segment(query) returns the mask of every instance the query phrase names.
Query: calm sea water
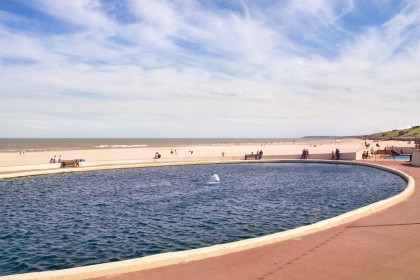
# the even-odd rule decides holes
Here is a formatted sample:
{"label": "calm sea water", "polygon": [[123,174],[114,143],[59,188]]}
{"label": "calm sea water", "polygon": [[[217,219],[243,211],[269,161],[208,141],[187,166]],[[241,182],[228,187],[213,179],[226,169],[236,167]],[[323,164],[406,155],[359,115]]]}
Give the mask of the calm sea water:
{"label": "calm sea water", "polygon": [[[87,149],[131,148],[136,147],[157,147],[180,146],[203,145],[214,145],[246,143],[264,143],[292,141],[294,139],[264,138],[251,138],[247,139],[241,138],[159,138],[154,139],[150,138],[117,138],[113,139],[109,138],[96,138],[70,139],[38,138],[30,139],[20,138],[16,139],[8,138],[0,138],[0,152],[16,152],[20,149],[27,151],[55,151]],[[303,139],[297,139],[294,141],[300,141]]]}
{"label": "calm sea water", "polygon": [[[243,164],[166,167],[86,172],[0,180],[0,275],[60,269],[134,258],[166,252],[183,250],[236,241],[282,231],[317,222],[392,196],[402,191],[406,186],[405,181],[397,175],[369,167],[334,164],[288,163],[253,163]],[[220,183],[212,183],[212,174],[219,174]]]}

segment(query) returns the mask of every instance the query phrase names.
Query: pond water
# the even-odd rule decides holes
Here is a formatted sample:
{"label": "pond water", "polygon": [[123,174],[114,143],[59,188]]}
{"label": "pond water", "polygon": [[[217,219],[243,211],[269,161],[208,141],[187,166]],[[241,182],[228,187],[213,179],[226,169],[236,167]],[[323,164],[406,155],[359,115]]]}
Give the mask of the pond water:
{"label": "pond water", "polygon": [[[197,248],[271,234],[320,221],[392,196],[404,190],[407,183],[397,175],[365,166],[333,164],[295,163],[253,163],[249,164],[203,165],[131,169],[72,173],[0,180],[0,275],[60,269],[141,257],[159,253]],[[211,181],[215,174],[219,176],[220,182]]]}

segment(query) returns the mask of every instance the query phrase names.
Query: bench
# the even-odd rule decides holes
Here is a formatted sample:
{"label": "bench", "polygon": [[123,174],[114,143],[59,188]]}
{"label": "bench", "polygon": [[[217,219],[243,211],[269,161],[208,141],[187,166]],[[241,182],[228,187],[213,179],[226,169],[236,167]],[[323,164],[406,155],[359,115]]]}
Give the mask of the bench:
{"label": "bench", "polygon": [[245,160],[251,159],[255,159],[253,160],[257,159],[256,156],[256,154],[245,154]]}
{"label": "bench", "polygon": [[79,167],[79,160],[62,160],[61,165],[62,168],[69,167]]}

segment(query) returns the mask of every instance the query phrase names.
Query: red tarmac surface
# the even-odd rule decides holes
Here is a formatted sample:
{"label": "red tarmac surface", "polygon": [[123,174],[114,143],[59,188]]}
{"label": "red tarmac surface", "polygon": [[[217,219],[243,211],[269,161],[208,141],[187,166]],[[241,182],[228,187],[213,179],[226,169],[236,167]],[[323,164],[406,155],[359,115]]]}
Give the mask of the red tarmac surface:
{"label": "red tarmac surface", "polygon": [[[129,280],[133,279],[162,280],[191,279],[232,280],[236,279],[247,280],[258,280],[281,279],[295,280],[340,279],[382,279],[396,279],[400,280],[409,279],[420,279],[420,194],[417,190],[410,198],[397,205],[359,220],[320,232],[302,237],[244,251],[187,263],[118,275],[99,278],[97,279]],[[374,163],[394,168],[402,171],[413,177],[418,187],[420,184],[420,167],[411,166],[408,162],[390,161],[381,160]]]}

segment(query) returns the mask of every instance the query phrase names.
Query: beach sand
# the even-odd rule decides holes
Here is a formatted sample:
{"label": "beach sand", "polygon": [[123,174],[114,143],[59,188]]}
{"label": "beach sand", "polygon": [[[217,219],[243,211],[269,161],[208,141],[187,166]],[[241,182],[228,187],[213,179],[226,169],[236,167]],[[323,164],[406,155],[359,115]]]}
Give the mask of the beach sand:
{"label": "beach sand", "polygon": [[[236,144],[202,145],[191,146],[150,148],[150,147],[106,149],[76,150],[57,151],[27,152],[23,155],[19,155],[19,152],[13,153],[0,153],[0,167],[7,167],[22,166],[48,164],[51,158],[55,156],[60,156],[64,159],[85,159],[89,165],[106,165],[130,163],[162,163],[195,161],[216,161],[242,159],[245,154],[255,153],[263,149],[264,156],[287,155],[300,155],[303,149],[308,149],[310,154],[332,153],[337,147],[342,153],[353,152],[364,149],[364,140],[350,139],[330,140],[300,141],[293,144],[292,142],[276,143],[246,144]],[[409,146],[406,142],[398,141],[379,141],[381,148],[394,146],[396,147],[405,146]],[[152,159],[157,151],[163,156],[158,160]],[[370,142],[372,147],[376,150],[376,142]],[[176,151],[172,155],[171,150]],[[192,155],[189,151],[193,151]]]}

